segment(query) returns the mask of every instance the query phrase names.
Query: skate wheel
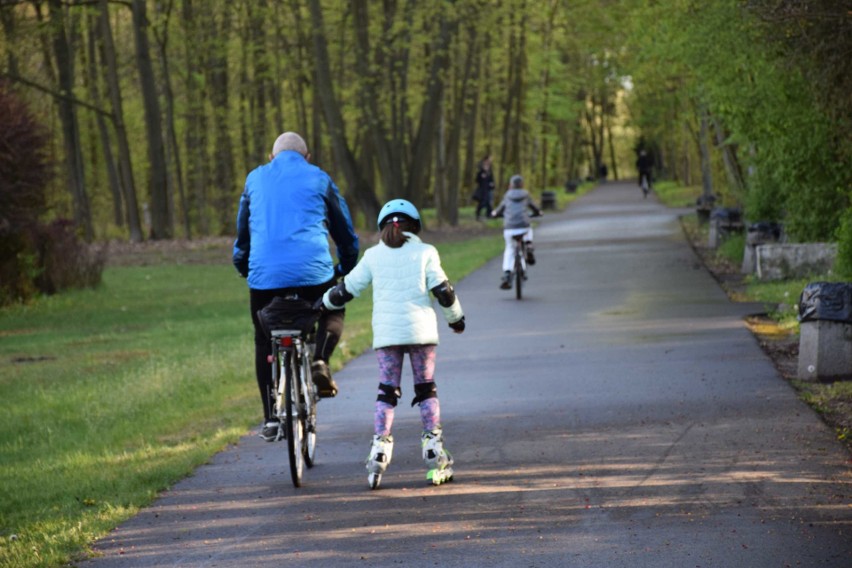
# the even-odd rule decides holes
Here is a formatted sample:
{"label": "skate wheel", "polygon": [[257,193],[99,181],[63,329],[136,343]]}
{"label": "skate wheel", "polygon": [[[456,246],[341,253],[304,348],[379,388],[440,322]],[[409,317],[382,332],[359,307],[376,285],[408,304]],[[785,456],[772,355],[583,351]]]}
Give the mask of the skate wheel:
{"label": "skate wheel", "polygon": [[380,484],[381,478],[381,474],[371,473],[368,476],[368,480],[370,488],[374,490],[378,488]]}
{"label": "skate wheel", "polygon": [[431,484],[436,486],[453,480],[453,470],[450,468],[445,468],[443,469],[432,469],[427,472],[427,479]]}

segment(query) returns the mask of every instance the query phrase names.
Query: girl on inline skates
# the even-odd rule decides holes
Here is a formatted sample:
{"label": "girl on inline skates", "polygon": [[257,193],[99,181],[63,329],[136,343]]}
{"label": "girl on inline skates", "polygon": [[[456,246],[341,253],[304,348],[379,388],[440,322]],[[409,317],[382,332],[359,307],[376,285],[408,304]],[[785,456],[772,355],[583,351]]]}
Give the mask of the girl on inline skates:
{"label": "girl on inline skates", "polygon": [[331,310],[342,309],[345,303],[358,296],[372,283],[373,289],[373,344],[379,363],[380,379],[374,417],[374,436],[367,462],[368,482],[373,490],[379,486],[382,475],[391,461],[393,446],[391,431],[395,408],[401,395],[400,382],[404,355],[408,353],[413,372],[415,396],[411,404],[418,404],[423,428],[421,439],[422,456],[428,467],[427,478],[435,485],[451,480],[453,459],[444,447],[437,390],[433,377],[438,336],[437,319],[431,303],[430,292],[435,296],[450,327],[456,333],[463,333],[465,326],[465,318],[459,301],[442,267],[437,250],[431,245],[423,243],[417,235],[421,231],[420,215],[415,206],[404,199],[393,199],[383,206],[378,217],[378,228],[381,234],[381,242],[367,250],[355,268],[336,286],[325,293],[323,300],[325,308]]}

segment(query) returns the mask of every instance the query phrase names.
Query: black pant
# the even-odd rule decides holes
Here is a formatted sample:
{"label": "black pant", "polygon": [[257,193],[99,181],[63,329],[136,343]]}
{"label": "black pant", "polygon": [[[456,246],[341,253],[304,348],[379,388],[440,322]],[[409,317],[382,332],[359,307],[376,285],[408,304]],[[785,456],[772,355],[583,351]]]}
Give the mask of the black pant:
{"label": "black pant", "polygon": [[[304,299],[313,302],[321,297],[326,290],[334,286],[337,282],[333,279],[323,284],[311,286],[262,290],[250,289],[250,304],[251,316],[254,327],[255,357],[256,378],[263,404],[264,419],[269,419],[271,415],[270,401],[268,394],[272,386],[272,370],[268,359],[272,352],[270,339],[265,336],[257,318],[257,312],[270,303],[274,297],[295,294]],[[345,314],[345,310],[324,311],[318,322],[314,360],[328,361],[342,334]]]}
{"label": "black pant", "polygon": [[485,199],[478,202],[475,213],[476,219],[480,219],[480,213],[483,209],[486,213],[486,217],[490,217],[492,210],[491,203],[491,199]]}

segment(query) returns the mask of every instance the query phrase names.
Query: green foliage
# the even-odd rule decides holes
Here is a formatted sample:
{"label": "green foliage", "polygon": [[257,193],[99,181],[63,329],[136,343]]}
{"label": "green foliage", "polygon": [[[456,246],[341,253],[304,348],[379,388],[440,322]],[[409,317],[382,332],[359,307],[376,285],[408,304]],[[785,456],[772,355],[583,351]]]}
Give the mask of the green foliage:
{"label": "green foliage", "polygon": [[[636,18],[632,36],[635,99],[631,106],[643,134],[656,141],[669,157],[690,140],[681,136],[678,123],[690,125],[691,135],[695,134],[696,108],[709,107],[716,128],[724,128],[726,144],[737,152],[747,192],[740,196],[734,187],[726,188],[719,158],[714,158],[714,189],[724,204],[733,205],[742,200],[748,219],[784,221],[787,234],[796,241],[832,240],[850,201],[846,188],[850,187],[852,174],[842,158],[848,151],[848,132],[837,128],[837,98],[829,109],[815,92],[821,88],[808,80],[818,62],[800,57],[793,62],[784,53],[788,43],[777,30],[757,17],[776,18],[775,3],[720,0],[716,2],[681,2],[633,5]],[[686,153],[686,162],[696,164],[695,153]],[[801,8],[817,18],[818,8]]]}
{"label": "green foliage", "polygon": [[25,104],[22,98],[4,82],[0,82],[0,138],[0,199],[3,205],[0,211],[0,306],[13,302],[27,300],[37,292],[36,279],[41,273],[37,249],[39,218],[44,209],[46,201],[45,194],[46,186],[52,174],[52,168],[48,153],[48,133]]}
{"label": "green foliage", "polygon": [[838,277],[852,282],[852,209],[848,209],[845,213],[837,233],[838,249],[838,253],[835,265],[835,271]]}

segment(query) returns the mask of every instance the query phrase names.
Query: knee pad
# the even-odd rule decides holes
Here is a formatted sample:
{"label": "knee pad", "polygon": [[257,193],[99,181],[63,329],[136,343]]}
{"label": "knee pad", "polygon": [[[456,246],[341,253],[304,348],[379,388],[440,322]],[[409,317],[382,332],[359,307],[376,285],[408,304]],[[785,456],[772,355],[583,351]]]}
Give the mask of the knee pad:
{"label": "knee pad", "polygon": [[425,383],[415,384],[414,387],[416,396],[411,403],[412,407],[428,399],[437,397],[437,388],[434,381]]}
{"label": "knee pad", "polygon": [[383,392],[377,396],[377,401],[386,403],[394,407],[396,407],[401,396],[401,389],[398,387],[393,387],[379,382],[379,389]]}

